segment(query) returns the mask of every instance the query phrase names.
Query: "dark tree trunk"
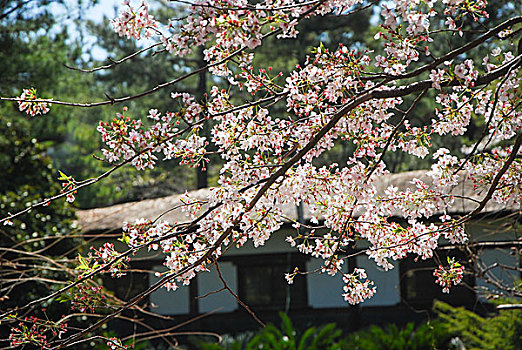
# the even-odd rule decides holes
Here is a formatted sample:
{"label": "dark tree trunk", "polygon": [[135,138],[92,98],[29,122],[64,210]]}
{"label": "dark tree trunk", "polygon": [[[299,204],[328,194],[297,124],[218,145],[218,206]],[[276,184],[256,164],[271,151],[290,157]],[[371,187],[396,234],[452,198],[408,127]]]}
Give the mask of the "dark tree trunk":
{"label": "dark tree trunk", "polygon": [[[197,183],[196,185],[198,189],[208,187],[208,177],[207,166],[206,162],[202,160],[199,165],[196,169],[197,175]],[[207,81],[206,76],[206,70],[199,72],[198,86],[197,84],[196,95],[197,99],[201,102],[205,97]],[[198,63],[199,67],[203,67],[206,63],[204,59],[204,47],[198,47]],[[200,131],[200,135],[209,138],[209,128],[207,123],[205,123],[202,130]]]}

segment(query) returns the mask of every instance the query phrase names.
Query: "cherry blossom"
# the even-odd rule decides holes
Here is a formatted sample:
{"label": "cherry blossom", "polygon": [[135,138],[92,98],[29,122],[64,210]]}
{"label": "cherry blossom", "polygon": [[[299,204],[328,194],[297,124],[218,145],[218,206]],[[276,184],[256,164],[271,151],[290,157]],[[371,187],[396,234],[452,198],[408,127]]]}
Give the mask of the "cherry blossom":
{"label": "cherry blossom", "polygon": [[[18,101],[19,109],[20,111],[24,111],[31,116],[35,116],[39,114],[45,114],[49,112],[51,104],[50,101],[52,100],[45,100],[49,102],[42,101],[37,97],[36,93],[36,89],[32,88],[30,89],[23,89],[23,91],[19,98],[21,99]],[[38,99],[39,102],[30,102]]]}
{"label": "cherry blossom", "polygon": [[[138,169],[153,168],[162,153],[165,159],[177,158],[182,165],[195,165],[207,159],[207,146],[212,143],[225,162],[219,174],[218,186],[211,189],[205,205],[215,207],[208,216],[198,217],[208,208],[187,195],[181,208],[191,220],[199,219],[196,232],[177,234],[176,223],[143,221],[124,225],[125,240],[132,248],[144,245],[164,253],[166,270],[160,276],[176,276],[166,284],[169,290],[175,290],[179,283],[188,284],[197,273],[207,271],[210,257],[217,259],[230,244],[240,247],[251,240],[255,247],[262,246],[283,223],[282,205],[307,204],[313,215],[312,223],[321,222],[330,232],[320,235],[314,232],[287,237],[287,242],[301,252],[323,260],[322,272],[335,275],[341,271],[343,260],[338,253],[361,238],[369,242],[368,256],[385,269],[393,268],[392,260],[398,260],[412,254],[424,259],[432,258],[441,236],[453,243],[464,243],[469,238],[460,222],[446,214],[441,215],[441,223],[424,224],[422,220],[448,211],[454,201],[451,191],[464,176],[484,188],[492,183],[486,174],[499,171],[509,156],[509,149],[499,149],[493,154],[462,160],[442,147],[431,154],[431,134],[458,136],[465,133],[473,117],[486,120],[488,131],[496,140],[513,138],[521,129],[521,115],[514,107],[519,79],[514,68],[496,91],[474,88],[480,74],[471,59],[453,57],[427,69],[428,87],[437,90],[434,118],[426,126],[413,126],[408,117],[395,127],[388,122],[404,102],[401,96],[366,100],[346,112],[340,109],[365,91],[385,93],[395,88],[394,83],[377,85],[371,78],[375,68],[387,77],[401,77],[418,61],[422,52],[429,55],[431,20],[440,15],[452,31],[468,16],[474,19],[485,16],[482,1],[471,9],[461,10],[460,1],[442,1],[446,6],[439,14],[432,1],[421,4],[398,1],[381,6],[383,22],[374,39],[383,41],[384,52],[378,55],[367,49],[361,52],[339,45],[338,49],[317,48],[285,78],[283,87],[274,82],[279,75],[266,68],[254,73],[251,53],[245,53],[261,44],[264,34],[280,29],[279,37],[295,37],[297,20],[311,8],[292,1],[269,1],[252,11],[244,0],[215,2],[197,1],[191,7],[192,13],[178,24],[169,23],[170,35],[162,34],[162,41],[172,54],[187,55],[194,45],[202,45],[216,39],[205,51],[205,59],[212,64],[211,73],[218,76],[225,75],[232,86],[256,96],[261,92],[274,98],[279,94],[285,99],[287,116],[273,116],[269,108],[254,105],[240,108],[234,105],[227,90],[213,87],[204,106],[188,93],[173,93],[172,98],[180,102],[181,109],[161,113],[153,108],[146,117],[154,123],[146,128],[141,120],[129,117],[126,109],[111,122],[100,123],[98,129],[106,146],[102,153],[109,162],[129,161]],[[377,193],[374,182],[377,176],[388,173],[381,154],[386,147],[392,152],[399,150],[420,158],[431,157],[430,184],[414,178],[409,188],[403,191],[391,186],[383,193]],[[361,269],[351,274],[343,273],[345,300],[358,304],[376,292]],[[500,202],[520,201],[520,176],[516,174],[521,163],[516,159],[500,181],[503,190],[494,192],[493,199]],[[317,168],[312,162],[331,149],[340,139],[352,142],[356,149],[350,159]],[[261,192],[262,184],[273,176],[295,154],[314,142],[293,167],[287,167],[282,177]],[[486,55],[487,70],[491,71],[513,60],[513,56],[496,49],[491,56],[499,61],[493,64]],[[315,11],[321,15],[357,3],[350,1],[325,1]],[[213,121],[210,140],[199,135],[201,125],[210,117]],[[234,76],[226,59],[237,54],[239,59]],[[408,221],[404,227],[390,220],[397,212]],[[285,275],[290,284],[297,272]],[[326,130],[317,141],[314,136],[322,129]],[[465,168],[466,174],[456,171]]]}
{"label": "cherry blossom", "polygon": [[144,1],[142,1],[141,6],[136,9],[130,5],[130,0],[126,0],[122,3],[125,7],[121,12],[117,18],[112,20],[111,23],[115,32],[117,32],[120,36],[124,36],[128,38],[134,38],[138,40],[142,38],[148,38],[156,34],[155,29],[158,26],[153,16],[148,13],[148,4]]}
{"label": "cherry blossom", "polygon": [[25,346],[30,343],[33,346],[43,348],[41,349],[48,348],[48,346],[53,337],[61,338],[68,330],[68,326],[66,322],[54,322],[49,320],[37,318],[33,316],[29,316],[20,321],[17,327],[13,327],[9,336],[10,347]]}
{"label": "cherry blossom", "polygon": [[437,283],[443,287],[443,293],[449,293],[451,285],[458,285],[462,280],[464,271],[464,267],[460,264],[456,262],[454,258],[448,258],[448,268],[441,266],[432,273],[437,277]]}
{"label": "cherry blossom", "polygon": [[343,274],[343,280],[346,284],[343,288],[346,293],[343,294],[343,297],[352,305],[361,303],[366,299],[370,298],[376,293],[376,288],[372,286],[373,282],[366,279],[367,278],[366,273],[364,269],[356,268],[352,274]]}

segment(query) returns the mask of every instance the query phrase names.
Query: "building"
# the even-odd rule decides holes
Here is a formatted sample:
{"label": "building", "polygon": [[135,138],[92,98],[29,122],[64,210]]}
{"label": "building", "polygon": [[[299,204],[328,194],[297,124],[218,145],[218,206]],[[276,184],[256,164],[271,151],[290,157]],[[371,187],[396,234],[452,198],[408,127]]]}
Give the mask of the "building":
{"label": "building", "polygon": [[[287,285],[283,273],[292,271],[296,266],[305,271],[314,271],[321,265],[320,260],[299,253],[284,240],[293,229],[289,223],[281,229],[262,247],[254,248],[250,242],[240,249],[231,248],[220,261],[219,270],[228,287],[264,321],[278,322],[278,311],[286,311],[298,326],[317,325],[333,321],[346,330],[356,329],[369,324],[400,323],[425,318],[435,299],[481,311],[489,308],[486,299],[478,294],[477,289],[492,288],[484,276],[466,275],[462,284],[452,288],[451,294],[444,294],[436,283],[432,272],[438,264],[432,260],[416,261],[411,257],[395,263],[395,268],[385,273],[363,253],[350,258],[344,268],[364,267],[377,287],[376,296],[357,306],[350,306],[341,296],[343,283],[340,276],[333,277],[316,273],[297,277],[293,285]],[[201,273],[189,286],[181,287],[176,292],[168,292],[163,288],[153,293],[144,305],[150,310],[170,317],[164,324],[192,319],[199,315],[207,315],[191,323],[192,328],[228,332],[256,329],[258,325],[252,316],[246,312],[233,295],[226,291],[214,267],[209,273]],[[467,252],[442,241],[437,253],[441,260],[450,255],[471,267],[478,263],[491,267],[488,277],[511,283],[521,278],[519,270],[505,270],[501,266],[520,267],[519,254],[513,248],[522,245],[513,223],[520,223],[521,205],[504,206],[491,202],[486,205],[482,214],[466,227],[472,238],[469,248],[478,259],[470,261]],[[179,194],[167,197],[117,205],[78,212],[79,222],[85,234],[102,236],[112,240],[121,235],[121,226],[124,221],[132,222],[142,217],[153,219],[164,213],[162,220],[181,222],[188,220],[179,210],[168,211],[179,204]],[[119,297],[127,299],[158,280],[151,271],[164,271],[162,254],[140,254],[132,260],[132,268],[137,270],[123,279],[106,281]],[[429,182],[424,170],[383,176],[377,184],[377,190],[382,191],[391,184],[404,191],[413,177]],[[474,209],[474,202],[457,198],[451,214],[466,213]],[[460,196],[481,199],[480,195],[473,191],[470,183],[461,182],[455,190]],[[294,207],[283,208],[287,217],[298,219],[298,210]],[[208,190],[204,189],[192,192],[193,197],[204,199]],[[303,221],[310,220],[310,213],[304,207],[300,216]],[[366,247],[358,245],[352,254]]]}

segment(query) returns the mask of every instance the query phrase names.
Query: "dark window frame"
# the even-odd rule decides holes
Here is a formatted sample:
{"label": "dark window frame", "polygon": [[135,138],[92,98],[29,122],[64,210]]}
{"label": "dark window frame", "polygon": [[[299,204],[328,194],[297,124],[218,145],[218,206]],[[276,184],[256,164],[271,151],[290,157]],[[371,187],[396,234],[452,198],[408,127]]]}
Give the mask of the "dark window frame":
{"label": "dark window frame", "polygon": [[473,288],[476,286],[475,276],[465,272],[462,282],[458,286],[453,285],[450,289],[450,293],[443,293],[440,285],[436,283],[436,278],[433,274],[434,270],[439,266],[438,258],[446,268],[447,264],[447,257],[455,257],[457,261],[465,266],[468,273],[471,267],[468,262],[468,258],[465,253],[457,249],[440,249],[435,251],[436,257],[424,260],[420,257],[414,256],[409,256],[399,261],[400,291],[401,301],[410,306],[431,308],[434,300],[440,300],[456,306],[466,306],[470,307],[477,303],[477,295]]}
{"label": "dark window frame", "polygon": [[[310,258],[302,253],[289,252],[287,253],[260,254],[245,256],[233,256],[221,260],[233,262],[237,269],[237,277],[238,295],[239,299],[252,308],[259,311],[270,310],[282,310],[288,308],[292,310],[299,309],[308,308],[308,289],[306,275],[297,275],[294,280],[294,284],[288,285],[284,278],[284,273],[291,273],[296,266],[301,271],[306,271],[306,261]],[[263,302],[256,303],[253,295],[249,295],[248,286],[249,283],[263,283],[263,289],[268,290],[270,294],[267,299]],[[259,273],[264,266],[271,275],[269,279],[266,275],[253,275],[252,272],[257,269]],[[248,277],[254,277],[249,282]],[[281,288],[285,288],[283,294]],[[288,301],[288,292],[290,294]],[[290,305],[286,305],[289,301]]]}

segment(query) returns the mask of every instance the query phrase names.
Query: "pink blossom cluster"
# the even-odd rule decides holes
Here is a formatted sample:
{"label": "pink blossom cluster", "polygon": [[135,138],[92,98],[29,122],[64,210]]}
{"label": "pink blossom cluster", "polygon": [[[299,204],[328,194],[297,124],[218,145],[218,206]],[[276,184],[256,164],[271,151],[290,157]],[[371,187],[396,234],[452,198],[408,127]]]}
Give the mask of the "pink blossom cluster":
{"label": "pink blossom cluster", "polygon": [[[125,223],[123,229],[123,241],[132,247],[138,247],[148,243],[148,249],[159,250],[166,255],[165,266],[169,269],[167,273],[175,274],[188,267],[205,253],[205,240],[198,237],[194,234],[176,234],[176,225],[171,225],[165,221],[158,222],[153,224],[151,221],[138,218],[134,224],[129,223]],[[189,271],[177,277],[177,281],[186,284],[194,277],[197,271],[207,270],[204,265],[200,265],[197,269]],[[177,283],[171,282],[166,287],[170,290],[174,290],[178,288]],[[156,240],[159,243],[151,243]]]}
{"label": "pink blossom cluster", "polygon": [[[365,222],[357,226],[361,231],[361,237],[368,240],[371,245],[367,252],[369,257],[386,270],[392,269],[393,265],[389,260],[399,260],[406,257],[410,253],[420,256],[423,260],[433,257],[433,252],[437,247],[440,234],[437,226],[433,224],[427,225],[414,220],[409,220],[407,229],[395,223],[390,223],[385,221],[381,218],[372,218],[368,215],[363,218]],[[372,221],[365,220],[381,220],[381,223],[372,224]]]}
{"label": "pink blossom cluster", "polygon": [[[153,241],[173,231],[173,227],[164,221],[153,224],[150,220],[141,219],[137,219],[134,224],[125,222],[123,226],[123,238],[122,240],[130,246],[137,247]],[[153,243],[148,245],[148,249],[158,250],[159,246],[159,243]]]}
{"label": "pink blossom cluster", "polygon": [[60,176],[59,180],[62,181],[62,188],[61,192],[63,193],[67,193],[66,197],[66,201],[70,203],[74,202],[75,200],[75,195],[77,192],[77,183],[73,177],[65,175],[64,173],[60,171]]}
{"label": "pink blossom cluster", "polygon": [[[506,140],[515,137],[522,129],[522,111],[516,107],[520,102],[520,85],[522,81],[521,77],[517,76],[518,71],[515,70],[507,76],[502,85],[497,88],[497,103],[493,105],[492,104],[482,105],[483,101],[479,102],[483,107],[482,112],[491,119],[488,129],[490,135],[495,138],[497,143],[502,140]],[[484,93],[478,96],[484,100],[494,98]]]}
{"label": "pink blossom cluster", "polygon": [[13,327],[9,336],[10,346],[13,347],[30,345],[43,349],[48,348],[49,340],[53,340],[47,337],[49,336],[61,338],[63,334],[67,332],[68,326],[66,322],[55,322],[38,318],[33,316],[24,317],[23,321],[19,322],[18,327]]}
{"label": "pink blossom cluster", "polygon": [[443,135],[450,133],[455,136],[461,135],[465,133],[470,122],[472,113],[472,106],[467,97],[456,92],[451,94],[439,94],[436,99],[436,102],[442,105],[443,109],[436,109],[438,120],[432,120],[432,125],[434,132]]}
{"label": "pink blossom cluster", "polygon": [[129,347],[128,345],[124,345],[121,340],[121,339],[114,337],[110,337],[112,338],[107,339],[107,345],[109,349],[114,350],[128,349]]}
{"label": "pink blossom cluster", "polygon": [[397,145],[401,149],[407,153],[415,156],[421,158],[425,158],[429,153],[429,148],[431,145],[431,135],[426,126],[422,127],[412,127],[409,123],[409,121],[405,121],[404,124],[405,131],[400,133],[399,134]]}
{"label": "pink blossom cluster", "polygon": [[[49,113],[51,104],[50,100],[42,101],[37,97],[35,88],[28,89],[23,89],[23,91],[19,98],[22,99],[18,103],[20,112],[24,111],[31,116],[35,116],[39,114],[44,114]],[[36,100],[40,102],[31,102]]]}
{"label": "pink blossom cluster", "polygon": [[448,258],[448,268],[444,267],[441,265],[433,272],[434,276],[437,277],[436,283],[443,287],[442,291],[449,294],[451,285],[458,285],[462,280],[464,272],[464,267],[459,263],[455,261],[455,258]]}
{"label": "pink blossom cluster", "polygon": [[128,267],[126,263],[131,259],[128,257],[120,257],[113,244],[109,242],[107,242],[97,249],[95,247],[91,247],[89,252],[86,257],[78,256],[79,266],[76,268],[83,271],[80,277],[88,274],[99,268],[107,268],[107,272],[110,272],[112,277],[120,277],[125,275],[125,270]]}
{"label": "pink blossom cluster", "polygon": [[[173,33],[163,34],[157,31],[166,50],[176,55],[183,56],[191,52],[193,48],[212,41],[212,45],[205,50],[205,59],[210,63],[217,63],[228,58],[239,50],[244,48],[253,49],[260,45],[265,34],[280,31],[278,38],[284,38],[295,37],[298,33],[296,26],[300,17],[313,10],[316,15],[323,15],[339,9],[350,7],[362,1],[358,0],[326,0],[317,4],[304,0],[271,0],[252,5],[245,0],[222,0],[216,1],[198,0],[191,3],[187,11],[184,21],[170,20],[167,29]],[[147,37],[154,35],[155,31],[158,26],[153,17],[148,14],[148,6],[144,1],[137,11],[125,0],[125,8],[118,17],[112,21],[114,29],[121,36],[133,37],[138,39],[142,36]],[[215,75],[227,75],[231,73],[225,62],[209,68]],[[240,53],[243,58],[248,54]]]}
{"label": "pink blossom cluster", "polygon": [[[476,189],[481,190],[487,189],[494,179],[493,175],[500,170],[503,165],[506,158],[511,155],[512,151],[510,147],[504,148],[498,147],[492,150],[491,154],[487,154],[481,157],[480,160],[471,165],[471,164],[465,166],[469,173],[469,178],[473,181]],[[522,152],[518,151],[518,157],[513,162],[512,166],[501,176],[496,190],[493,194],[492,199],[498,203],[522,203],[522,160],[519,158]]]}
{"label": "pink blossom cluster", "polygon": [[376,287],[372,287],[373,285],[373,281],[368,280],[365,270],[360,268],[356,268],[353,273],[349,274],[343,274],[343,280],[346,285],[343,288],[345,292],[342,296],[343,296],[346,301],[353,305],[358,304],[362,302],[366,299],[370,298],[374,295],[376,291]]}
{"label": "pink blossom cluster", "polygon": [[[444,231],[444,237],[448,240],[453,244],[461,244],[465,243],[469,241],[469,237],[462,225],[457,225],[454,221],[449,221],[448,229]],[[447,221],[451,219],[449,215],[445,215],[440,218],[442,222],[443,221]]]}
{"label": "pink blossom cluster", "polygon": [[452,187],[457,185],[460,177],[455,171],[460,164],[460,162],[457,157],[450,155],[450,151],[445,148],[439,148],[433,156],[433,159],[438,161],[432,165],[430,171],[426,174],[431,177],[433,181],[433,186],[442,191],[449,189]]}
{"label": "pink blossom cluster", "polygon": [[[132,165],[139,170],[143,170],[147,168],[153,168],[158,159],[157,154],[162,152],[165,159],[180,158],[180,164],[193,164],[197,166],[202,159],[206,159],[206,147],[208,143],[205,137],[198,136],[198,127],[199,115],[202,111],[200,105],[194,102],[194,98],[188,94],[182,94],[184,107],[180,112],[174,113],[167,112],[163,115],[155,109],[151,109],[147,117],[152,120],[152,124],[147,128],[141,120],[135,120],[123,114],[119,114],[110,122],[100,122],[97,128],[108,148],[102,149],[102,153],[110,163],[131,160]],[[181,131],[177,128],[181,121],[195,124],[192,128]],[[185,139],[174,139],[181,134],[187,135]],[[180,95],[176,94],[172,96],[176,98]],[[128,111],[125,107],[124,113]]]}
{"label": "pink blossom cluster", "polygon": [[149,5],[144,1],[142,1],[141,5],[136,9],[130,5],[130,0],[126,0],[122,3],[125,7],[116,19],[111,20],[111,23],[115,32],[119,34],[120,37],[134,38],[138,40],[142,38],[148,38],[156,34],[156,29],[158,25],[153,16],[148,13]]}
{"label": "pink blossom cluster", "polygon": [[103,286],[90,285],[84,282],[77,285],[72,294],[71,299],[71,310],[77,310],[82,313],[86,312],[95,313],[97,308],[105,305],[105,301],[106,297],[103,294]]}

